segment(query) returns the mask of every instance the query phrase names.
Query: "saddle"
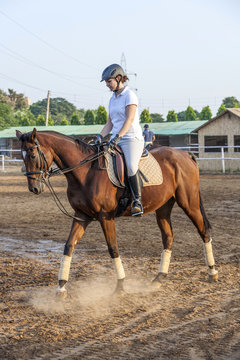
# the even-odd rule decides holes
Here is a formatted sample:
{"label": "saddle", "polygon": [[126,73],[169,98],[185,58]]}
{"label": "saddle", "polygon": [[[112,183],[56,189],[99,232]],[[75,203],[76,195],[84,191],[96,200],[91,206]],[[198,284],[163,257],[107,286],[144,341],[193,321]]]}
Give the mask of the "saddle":
{"label": "saddle", "polygon": [[[110,180],[114,185],[121,188],[125,188],[127,183],[127,170],[125,162],[123,153],[120,146],[116,146],[111,152],[107,151],[104,156],[105,156],[106,169]],[[143,187],[146,186],[160,185],[163,181],[162,173],[161,168],[159,164],[152,154],[145,149],[144,149],[139,165],[139,171],[140,177],[142,181]]]}

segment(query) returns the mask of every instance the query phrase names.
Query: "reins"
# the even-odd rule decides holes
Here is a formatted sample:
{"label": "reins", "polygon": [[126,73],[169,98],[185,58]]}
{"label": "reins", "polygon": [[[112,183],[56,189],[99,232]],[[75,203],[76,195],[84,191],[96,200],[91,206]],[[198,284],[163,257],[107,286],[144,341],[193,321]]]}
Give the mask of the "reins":
{"label": "reins", "polygon": [[50,169],[50,171],[48,172],[46,177],[43,177],[42,181],[45,183],[49,190],[57,206],[62,213],[67,216],[78,221],[85,221],[83,222],[90,221],[97,221],[95,220],[97,219],[88,217],[88,219],[84,219],[70,214],[66,209],[59,198],[54,190],[52,185],[50,182],[50,178],[54,176],[56,176],[63,175],[72,171],[80,167],[85,165],[98,159],[102,156],[104,155],[104,151],[94,154],[94,156],[85,159],[75,166],[70,167],[62,170],[58,168],[54,169]]}
{"label": "reins", "polygon": [[[76,165],[61,170],[61,169],[57,168],[49,170],[49,167],[44,152],[40,148],[39,144],[37,140],[35,140],[35,145],[28,149],[29,150],[35,148],[37,148],[39,156],[40,164],[40,170],[26,172],[24,175],[31,179],[45,183],[48,188],[57,206],[62,213],[67,216],[78,221],[84,222],[89,221],[96,220],[95,218],[91,218],[86,215],[87,219],[84,219],[70,214],[66,209],[57,195],[50,181],[51,177],[63,175],[83,166],[98,159],[104,155],[105,151],[99,151],[98,147],[98,153],[88,157]],[[32,175],[40,175],[41,173],[42,177],[40,178],[33,177]]]}

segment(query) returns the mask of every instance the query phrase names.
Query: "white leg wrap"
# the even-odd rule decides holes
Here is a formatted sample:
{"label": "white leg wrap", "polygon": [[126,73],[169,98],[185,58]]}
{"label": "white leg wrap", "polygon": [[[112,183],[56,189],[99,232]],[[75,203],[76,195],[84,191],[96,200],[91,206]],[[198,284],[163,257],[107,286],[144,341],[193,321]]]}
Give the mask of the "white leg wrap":
{"label": "white leg wrap", "polygon": [[125,278],[125,274],[121,259],[122,258],[118,257],[113,259],[115,269],[118,281],[119,280]]}
{"label": "white leg wrap", "polygon": [[66,255],[64,255],[61,260],[60,268],[58,276],[58,280],[63,280],[68,281],[69,277],[70,268],[71,262],[72,257],[70,257]]}
{"label": "white leg wrap", "polygon": [[205,261],[207,266],[214,266],[215,264],[215,263],[212,250],[212,239],[209,239],[211,240],[207,243],[205,243],[203,244],[204,248]]}
{"label": "white leg wrap", "polygon": [[159,273],[163,273],[167,274],[168,272],[170,261],[172,251],[165,249],[167,250],[163,250],[161,254],[160,264],[159,269]]}

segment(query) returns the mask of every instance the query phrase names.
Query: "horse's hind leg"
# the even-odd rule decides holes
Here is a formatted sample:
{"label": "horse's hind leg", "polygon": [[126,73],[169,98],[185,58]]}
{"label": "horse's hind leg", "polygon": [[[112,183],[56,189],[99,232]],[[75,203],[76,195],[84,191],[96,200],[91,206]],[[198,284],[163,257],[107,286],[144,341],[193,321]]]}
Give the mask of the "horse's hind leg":
{"label": "horse's hind leg", "polygon": [[69,278],[69,275],[72,257],[73,252],[78,241],[80,240],[84,233],[87,226],[90,222],[82,222],[74,220],[73,219],[71,230],[67,241],[64,248],[64,253],[62,259],[61,258],[60,268],[58,276],[59,285],[56,293],[62,297],[65,297],[67,293],[65,286]]}
{"label": "horse's hind leg", "polygon": [[171,212],[175,202],[175,199],[172,197],[169,201],[156,211],[157,222],[161,232],[163,245],[164,249],[161,254],[161,258],[160,263],[158,275],[156,277],[153,281],[153,285],[159,284],[163,278],[167,276],[169,267],[172,249],[172,245],[174,237],[171,221]]}
{"label": "horse's hind leg", "polygon": [[215,262],[212,249],[212,241],[209,230],[210,230],[211,226],[207,218],[203,205],[200,193],[198,189],[192,189],[190,194],[190,190],[186,191],[178,191],[176,195],[176,199],[178,204],[184,211],[191,220],[196,227],[203,241],[203,245],[206,265],[208,266],[208,271],[209,281],[218,281],[218,272],[215,268]]}

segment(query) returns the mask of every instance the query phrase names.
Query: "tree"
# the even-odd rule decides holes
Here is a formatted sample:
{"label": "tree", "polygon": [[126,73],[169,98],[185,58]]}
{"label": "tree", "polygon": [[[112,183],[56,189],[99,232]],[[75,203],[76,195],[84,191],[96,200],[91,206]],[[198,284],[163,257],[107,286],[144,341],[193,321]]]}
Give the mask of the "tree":
{"label": "tree", "polygon": [[39,114],[36,120],[36,125],[40,126],[44,126],[46,122],[44,116],[40,114]]}
{"label": "tree", "polygon": [[193,108],[190,106],[189,105],[185,113],[185,120],[188,121],[192,121],[196,120],[197,117],[195,112]]}
{"label": "tree", "polygon": [[201,112],[200,115],[200,120],[210,120],[212,116],[212,114],[209,106],[204,106],[206,107],[203,107]]}
{"label": "tree", "polygon": [[84,121],[85,125],[93,125],[95,122],[95,115],[93,110],[87,110],[85,113],[84,117]]}
{"label": "tree", "polygon": [[150,116],[152,120],[153,123],[157,123],[164,122],[164,119],[162,114],[156,113],[151,113]]}
{"label": "tree", "polygon": [[1,125],[0,125],[2,130],[3,129],[14,125],[14,121],[12,108],[7,104],[5,103],[0,103],[0,111]]}
{"label": "tree", "polygon": [[177,113],[178,121],[186,121],[185,118],[185,111],[180,111],[182,112]]}
{"label": "tree", "polygon": [[31,126],[31,120],[26,116],[24,116],[24,118],[23,116],[19,122],[19,125],[22,126]]}
{"label": "tree", "polygon": [[78,109],[77,112],[79,116],[80,120],[80,121],[83,125],[84,122],[84,119],[85,111],[82,107],[81,109]]}
{"label": "tree", "polygon": [[8,95],[2,90],[0,90],[0,102],[8,105],[12,108],[13,108],[11,101]]}
{"label": "tree", "polygon": [[141,114],[140,117],[140,122],[143,123],[152,123],[152,121],[149,111],[150,110],[144,109]]}
{"label": "tree", "polygon": [[68,125],[68,121],[66,117],[64,116],[61,121],[60,124],[60,125],[64,126]]}
{"label": "tree", "polygon": [[25,94],[19,93],[19,94],[15,91],[12,89],[8,89],[8,96],[12,104],[13,109],[16,110],[24,109],[28,108],[28,104],[26,99],[24,95]]}
{"label": "tree", "polygon": [[[22,109],[14,112],[14,125],[29,126],[34,125],[32,126],[36,125],[36,121],[34,116],[29,109]],[[27,125],[28,124],[30,125]]]}
{"label": "tree", "polygon": [[74,113],[73,112],[70,122],[71,125],[79,125],[81,124],[80,119],[78,114]]}
{"label": "tree", "polygon": [[177,115],[174,110],[169,110],[167,116],[167,122],[178,122],[178,118]]}
{"label": "tree", "polygon": [[225,110],[226,112],[226,108],[225,104],[222,103],[217,112],[217,116],[224,112]]}
{"label": "tree", "polygon": [[97,124],[105,124],[107,122],[108,118],[107,112],[104,106],[99,106],[97,110],[97,112],[95,122]]}
{"label": "tree", "polygon": [[54,121],[51,116],[50,118],[49,116],[48,121],[48,126],[54,126]]}
{"label": "tree", "polygon": [[[50,112],[51,116],[53,119],[55,124],[60,124],[61,120],[65,116],[69,122],[70,122],[72,114],[77,112],[77,111],[76,107],[65,99],[63,98],[51,98],[50,101]],[[45,116],[47,107],[47,98],[44,99],[33,104],[30,107],[31,112],[37,117],[40,114],[44,116]]]}
{"label": "tree", "polygon": [[196,115],[196,119],[197,121],[200,117],[200,114],[195,108],[194,111]]}
{"label": "tree", "polygon": [[238,108],[240,107],[240,103],[239,102],[236,98],[237,97],[231,96],[233,97],[227,97],[223,99],[222,104],[224,104],[226,108]]}

